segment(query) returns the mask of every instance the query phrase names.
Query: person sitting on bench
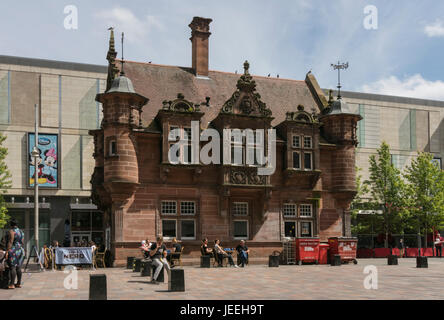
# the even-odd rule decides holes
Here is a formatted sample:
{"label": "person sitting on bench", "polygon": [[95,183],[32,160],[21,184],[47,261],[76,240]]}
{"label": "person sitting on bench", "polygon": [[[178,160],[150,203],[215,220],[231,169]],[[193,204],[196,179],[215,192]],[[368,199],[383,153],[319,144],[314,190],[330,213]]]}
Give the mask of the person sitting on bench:
{"label": "person sitting on bench", "polygon": [[159,237],[158,235],[156,243],[152,244],[151,248],[150,249],[150,254],[149,252],[153,264],[156,268],[151,282],[154,284],[158,284],[157,279],[163,267],[165,267],[168,273],[168,276],[170,276],[170,267],[166,259],[167,249],[164,243],[163,244],[163,239],[160,235]]}
{"label": "person sitting on bench", "polygon": [[208,239],[206,238],[205,237],[202,241],[201,252],[202,256],[212,255],[212,249],[208,248]]}
{"label": "person sitting on bench", "polygon": [[182,250],[182,246],[178,243],[176,238],[173,238],[172,241],[172,249],[171,253],[167,258],[169,257],[169,261],[171,265],[171,268],[175,267],[174,263],[174,259],[178,259]]}
{"label": "person sitting on bench", "polygon": [[232,256],[223,250],[223,249],[220,245],[220,240],[218,239],[215,240],[214,250],[217,254],[219,268],[223,266],[223,259],[226,258],[227,258],[230,264],[230,266],[233,266],[237,268],[239,267],[234,263]]}
{"label": "person sitting on bench", "polygon": [[241,240],[239,245],[236,248],[236,252],[237,250],[240,260],[239,266],[240,264],[242,268],[243,267],[244,267],[248,260],[249,249],[248,248],[246,245],[244,240]]}

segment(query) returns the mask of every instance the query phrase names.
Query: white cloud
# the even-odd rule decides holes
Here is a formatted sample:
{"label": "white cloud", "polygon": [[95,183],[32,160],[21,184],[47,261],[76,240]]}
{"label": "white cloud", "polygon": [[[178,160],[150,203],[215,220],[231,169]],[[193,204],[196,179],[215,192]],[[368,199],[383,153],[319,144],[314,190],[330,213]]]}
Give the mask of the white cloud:
{"label": "white cloud", "polygon": [[119,7],[115,7],[109,10],[105,10],[98,12],[95,16],[103,22],[108,27],[113,27],[117,30],[125,32],[125,36],[128,41],[133,43],[146,41],[148,33],[154,29],[164,30],[164,25],[154,16],[150,15],[146,15],[143,19],[139,19],[132,11],[126,8]]}
{"label": "white cloud", "polygon": [[372,93],[388,95],[401,96],[426,99],[439,100],[444,100],[444,82],[439,80],[435,81],[431,81],[424,79],[420,74],[416,74],[401,80],[395,76],[391,76],[388,78],[379,80],[370,84],[361,86],[361,91],[368,93]]}
{"label": "white cloud", "polygon": [[432,24],[428,25],[425,26],[424,30],[425,34],[429,37],[444,37],[444,26],[442,22],[443,21],[437,20]]}

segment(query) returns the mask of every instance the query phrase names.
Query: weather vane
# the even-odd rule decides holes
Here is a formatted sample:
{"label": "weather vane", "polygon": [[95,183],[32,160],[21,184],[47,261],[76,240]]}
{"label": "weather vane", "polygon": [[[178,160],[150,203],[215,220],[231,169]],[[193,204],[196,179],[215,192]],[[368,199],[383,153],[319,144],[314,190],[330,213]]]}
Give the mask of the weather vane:
{"label": "weather vane", "polygon": [[347,69],[349,66],[348,62],[344,63],[340,63],[339,60],[337,64],[331,64],[334,70],[338,70],[338,87],[337,85],[338,91],[338,97],[336,98],[340,99],[341,98],[340,91],[341,87],[340,80],[340,71],[343,70]]}
{"label": "weather vane", "polygon": [[121,42],[122,44],[122,66],[121,75],[125,75],[124,70],[124,32],[122,32]]}

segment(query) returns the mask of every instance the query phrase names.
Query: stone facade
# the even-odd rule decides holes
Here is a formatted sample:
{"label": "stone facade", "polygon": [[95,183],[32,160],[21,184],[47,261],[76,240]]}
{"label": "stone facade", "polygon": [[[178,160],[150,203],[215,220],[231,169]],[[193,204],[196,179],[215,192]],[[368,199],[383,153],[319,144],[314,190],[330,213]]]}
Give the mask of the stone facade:
{"label": "stone facade", "polygon": [[[138,245],[142,239],[154,240],[157,235],[162,235],[168,240],[176,236],[185,247],[185,257],[193,258],[200,255],[200,242],[201,238],[220,239],[225,247],[234,247],[241,238],[246,239],[251,251],[251,260],[262,259],[281,247],[284,236],[319,236],[323,242],[330,236],[350,235],[350,227],[346,223],[350,203],[355,193],[355,148],[357,144],[356,129],[360,115],[332,111],[334,107],[325,100],[313,75],[308,74],[305,81],[296,83],[301,88],[288,98],[280,96],[280,91],[272,86],[264,90],[265,78],[258,84],[249,73],[249,64],[245,61],[244,72],[231,87],[222,87],[210,71],[207,82],[197,83],[192,69],[191,75],[183,74],[190,80],[182,82],[179,75],[172,75],[173,81],[160,75],[144,78],[140,72],[144,70],[137,63],[125,62],[125,74],[110,80],[110,89],[96,98],[103,106],[103,121],[100,129],[89,131],[94,136],[96,165],[93,180],[93,200],[104,211],[112,231],[112,250],[116,265],[123,265],[128,255],[138,254]],[[220,152],[228,162],[205,165],[187,158],[186,147],[195,155],[197,150],[186,139],[179,152],[181,163],[169,161],[168,154],[171,144],[169,134],[176,128],[183,134],[192,130],[191,121],[198,121],[198,136],[207,128],[215,129],[224,140],[224,129],[265,129],[267,142],[268,129],[276,129],[276,168],[272,175],[258,175],[258,165],[246,165],[245,158],[250,149],[255,150],[246,137],[243,141],[219,145]],[[161,97],[157,89],[153,99],[157,106],[152,106],[151,95],[139,92],[139,88],[152,88],[155,84],[180,90],[174,97],[167,95]],[[202,100],[201,94],[191,94],[204,90],[212,85],[212,94],[202,103],[189,102]],[[242,160],[239,164],[232,156],[236,148],[242,149]],[[156,113],[152,119],[143,116],[146,110]],[[265,153],[269,156],[272,151],[265,143]],[[201,149],[206,143],[200,142]]]}

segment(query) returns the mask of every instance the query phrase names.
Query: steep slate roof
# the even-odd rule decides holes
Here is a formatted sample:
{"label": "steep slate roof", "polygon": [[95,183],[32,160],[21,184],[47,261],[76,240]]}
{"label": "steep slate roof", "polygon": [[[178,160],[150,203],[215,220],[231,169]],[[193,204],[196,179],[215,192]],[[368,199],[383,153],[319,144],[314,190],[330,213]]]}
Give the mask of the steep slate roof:
{"label": "steep slate roof", "polygon": [[[217,71],[209,71],[209,79],[203,79],[195,76],[190,68],[159,65],[129,61],[125,61],[125,75],[132,80],[136,92],[150,99],[149,103],[143,107],[142,117],[144,126],[150,124],[157,114],[158,110],[162,108],[162,101],[175,99],[178,93],[183,93],[186,99],[196,104],[204,103],[207,96],[211,98],[209,107],[203,105],[199,108],[205,113],[202,119],[201,127],[206,128],[210,122],[218,115],[223,105],[232,95],[236,90],[236,84],[242,73],[237,74]],[[298,105],[303,105],[308,113],[312,113],[313,108],[319,114],[319,108],[306,82],[301,80],[293,80],[278,78],[270,78],[252,75],[257,84],[257,92],[261,95],[261,99],[271,109],[273,120],[271,125],[275,126],[285,120],[285,112],[296,112]]]}

